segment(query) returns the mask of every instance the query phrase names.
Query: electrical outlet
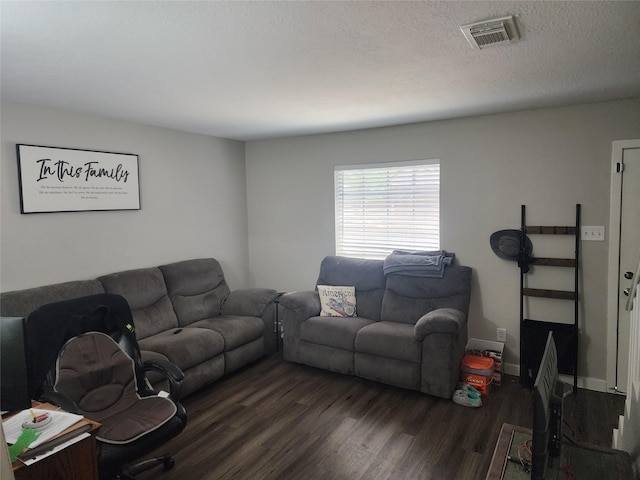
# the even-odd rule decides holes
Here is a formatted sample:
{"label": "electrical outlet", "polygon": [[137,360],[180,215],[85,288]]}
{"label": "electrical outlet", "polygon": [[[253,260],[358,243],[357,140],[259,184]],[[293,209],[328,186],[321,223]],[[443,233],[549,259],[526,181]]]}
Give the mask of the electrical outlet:
{"label": "electrical outlet", "polygon": [[592,241],[604,241],[605,233],[605,226],[581,226],[581,240]]}
{"label": "electrical outlet", "polygon": [[497,341],[500,342],[506,343],[507,339],[507,329],[505,328],[497,328]]}

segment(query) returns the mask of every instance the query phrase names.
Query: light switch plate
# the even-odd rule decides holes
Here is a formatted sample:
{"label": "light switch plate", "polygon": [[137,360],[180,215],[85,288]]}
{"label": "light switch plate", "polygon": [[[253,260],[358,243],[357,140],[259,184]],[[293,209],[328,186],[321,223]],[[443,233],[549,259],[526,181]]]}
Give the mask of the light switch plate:
{"label": "light switch plate", "polygon": [[497,341],[500,342],[506,343],[507,339],[507,332],[506,328],[497,328]]}
{"label": "light switch plate", "polygon": [[581,226],[581,240],[592,241],[605,241],[605,226]]}

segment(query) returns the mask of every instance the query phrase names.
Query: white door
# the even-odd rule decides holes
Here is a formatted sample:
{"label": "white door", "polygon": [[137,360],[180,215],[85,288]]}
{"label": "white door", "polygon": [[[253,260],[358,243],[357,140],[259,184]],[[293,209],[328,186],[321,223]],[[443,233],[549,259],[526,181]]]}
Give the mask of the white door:
{"label": "white door", "polygon": [[628,291],[632,284],[640,252],[640,140],[613,141],[611,196],[611,207],[609,235],[609,267],[607,369],[607,386],[610,392],[626,393],[628,376],[630,321],[630,313],[626,308]]}

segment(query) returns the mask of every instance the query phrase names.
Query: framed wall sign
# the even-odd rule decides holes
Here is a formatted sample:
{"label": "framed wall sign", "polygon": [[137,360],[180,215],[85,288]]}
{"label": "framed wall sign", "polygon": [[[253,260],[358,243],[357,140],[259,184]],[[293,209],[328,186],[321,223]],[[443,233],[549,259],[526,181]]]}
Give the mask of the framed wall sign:
{"label": "framed wall sign", "polygon": [[138,155],[130,154],[17,144],[21,213],[69,212],[117,210],[140,210],[138,166]]}

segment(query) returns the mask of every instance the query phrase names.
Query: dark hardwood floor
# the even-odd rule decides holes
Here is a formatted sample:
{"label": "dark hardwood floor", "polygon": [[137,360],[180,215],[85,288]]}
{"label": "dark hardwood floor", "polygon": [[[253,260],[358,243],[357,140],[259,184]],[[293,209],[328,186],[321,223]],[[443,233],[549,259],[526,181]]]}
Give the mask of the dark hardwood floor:
{"label": "dark hardwood floor", "polygon": [[[175,468],[167,473],[158,467],[139,476],[140,480],[217,480],[230,479],[343,480],[484,479],[490,463],[494,447],[502,424],[507,423],[530,427],[532,420],[532,392],[520,387],[516,378],[509,377],[502,387],[493,390],[479,409],[461,407],[451,401],[282,361],[281,355],[276,354],[182,400],[189,414],[189,422],[183,433],[159,449],[157,453],[171,452],[176,462]],[[612,431],[624,407],[624,397],[583,390],[565,400],[565,433],[577,440],[610,447]]]}

